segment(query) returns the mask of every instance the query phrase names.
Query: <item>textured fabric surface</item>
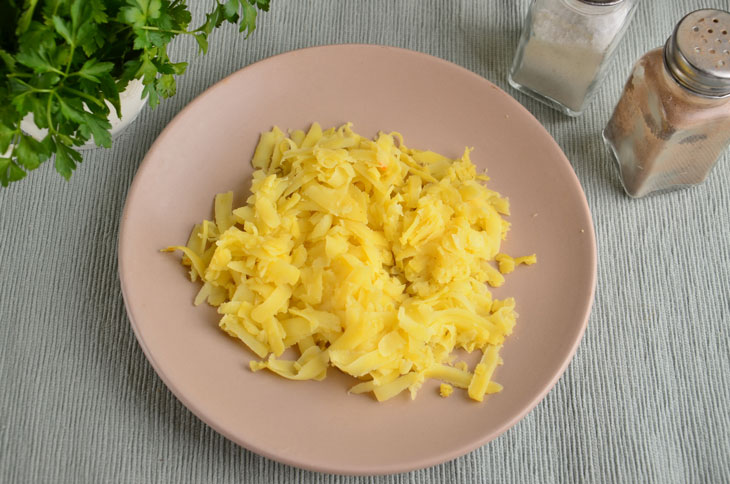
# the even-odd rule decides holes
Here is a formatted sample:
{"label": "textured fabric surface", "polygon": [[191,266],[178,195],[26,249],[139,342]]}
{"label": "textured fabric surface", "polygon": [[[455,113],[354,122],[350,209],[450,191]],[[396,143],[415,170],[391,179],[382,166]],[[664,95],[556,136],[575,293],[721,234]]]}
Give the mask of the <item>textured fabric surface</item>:
{"label": "textured fabric surface", "polygon": [[[54,173],[50,162],[10,189],[0,189],[0,483],[291,482],[314,483],[513,482],[521,483],[592,482],[718,483],[730,482],[730,155],[726,153],[706,185],[636,201],[625,196],[599,136],[634,61],[649,49],[661,44],[684,13],[705,6],[729,9],[728,0],[679,0],[642,3],[593,107],[579,119],[570,119],[508,88],[506,78],[529,1],[498,0],[368,0],[274,0],[271,12],[260,17],[259,29],[247,41],[230,27],[212,35],[209,55],[199,57],[190,38],[174,44],[173,58],[191,60],[188,74],[179,80],[178,94],[153,111],[146,107],[138,120],[107,150],[91,150],[68,184]],[[126,193],[145,152],[172,117],[212,83],[253,62],[292,49],[316,45],[353,42],[393,45],[432,54],[473,70],[512,94],[542,122],[567,154],[584,188],[594,218],[598,247],[598,282],[594,307],[583,342],[569,368],[546,398],[518,424],[496,440],[463,457],[435,467],[401,475],[356,478],[319,474],[278,464],[235,445],[199,421],[167,390],[146,360],[132,333],[124,308],[117,273],[117,233]],[[194,2],[199,19],[207,2]]]}

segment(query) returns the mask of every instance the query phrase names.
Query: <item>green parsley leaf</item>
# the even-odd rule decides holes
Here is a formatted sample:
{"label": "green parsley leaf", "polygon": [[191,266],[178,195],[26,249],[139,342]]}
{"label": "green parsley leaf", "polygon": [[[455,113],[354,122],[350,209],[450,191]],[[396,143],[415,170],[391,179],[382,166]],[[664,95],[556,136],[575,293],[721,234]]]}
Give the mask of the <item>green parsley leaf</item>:
{"label": "green parsley leaf", "polygon": [[[207,53],[209,34],[226,22],[233,23],[248,36],[254,31],[258,10],[268,11],[270,0],[209,0],[212,6],[196,29],[190,27],[192,17],[185,0],[0,0],[0,141],[0,185],[5,186],[24,177],[51,157],[55,157],[55,170],[65,178],[69,178],[83,157],[74,149],[92,139],[99,146],[110,147],[112,143],[108,118],[111,105],[117,114],[121,114],[120,95],[132,79],[140,79],[144,85],[143,94],[152,108],[176,92],[176,76],[186,73],[187,63],[174,61],[168,57],[167,46],[175,37],[187,35],[193,36],[201,53]],[[49,133],[40,141],[21,132],[20,122],[27,117]]]}
{"label": "green parsley leaf", "polygon": [[20,141],[14,152],[19,163],[29,171],[35,169],[40,165],[41,161],[42,148],[40,143],[30,136],[24,134],[20,137]]}
{"label": "green parsley leaf", "polygon": [[26,173],[13,159],[8,166],[7,171],[3,179],[3,185],[6,186],[6,182],[4,181],[11,182],[18,181],[22,179],[26,176]]}
{"label": "green parsley leaf", "polygon": [[[255,6],[259,9],[265,12],[269,11],[270,0],[254,0]],[[250,3],[251,0],[249,0]]]}
{"label": "green parsley leaf", "polygon": [[207,34],[203,33],[193,35],[195,39],[198,44],[200,51],[203,54],[207,53],[208,47]]}
{"label": "green parsley leaf", "polygon": [[107,148],[111,148],[112,140],[110,132],[111,125],[107,118],[84,112],[85,123],[80,126],[80,132],[88,138],[88,134],[93,135],[94,141],[97,145]]}
{"label": "green parsley leaf", "polygon": [[[16,133],[11,127],[6,125],[3,122],[0,126],[0,155],[4,154],[9,148],[11,144]],[[0,171],[2,171],[1,167]]]}
{"label": "green parsley leaf", "polygon": [[173,73],[177,75],[181,75],[185,73],[188,63],[186,62],[181,62],[177,63],[172,63],[171,65],[173,69]]}
{"label": "green parsley leaf", "polygon": [[116,110],[117,116],[121,118],[121,109],[119,91],[111,75],[107,74],[100,77],[100,82],[99,86],[104,97],[114,108]]}
{"label": "green parsley leaf", "polygon": [[28,4],[25,10],[21,16],[18,22],[16,33],[20,35],[27,31],[30,25],[38,0],[30,0],[29,2],[25,2]]}
{"label": "green parsley leaf", "polygon": [[239,31],[242,33],[247,31],[246,39],[252,34],[255,29],[256,25],[257,10],[247,1],[242,1],[243,11],[242,22]]}
{"label": "green parsley leaf", "polygon": [[160,94],[162,96],[166,98],[174,95],[176,91],[176,83],[174,78],[172,74],[165,74],[158,78],[156,85],[157,90]]}
{"label": "green parsley leaf", "polygon": [[15,60],[11,54],[0,48],[0,60],[2,60],[6,67],[9,71],[14,71],[15,69]]}
{"label": "green parsley leaf", "polygon": [[44,49],[40,48],[37,50],[29,50],[25,49],[18,53],[16,59],[19,63],[31,68],[38,73],[57,71],[56,67],[53,64],[48,58]]}
{"label": "green parsley leaf", "polygon": [[138,27],[144,26],[146,20],[146,16],[140,8],[136,6],[128,6],[120,9],[120,20],[125,23]]}
{"label": "green parsley leaf", "polygon": [[70,13],[73,30],[78,30],[79,27],[82,21],[82,13],[85,4],[84,0],[74,0],[71,6]]}
{"label": "green parsley leaf", "polygon": [[12,162],[11,158],[4,157],[0,157],[0,186],[7,187],[10,181],[9,178],[9,167]]}
{"label": "green parsley leaf", "polygon": [[151,108],[155,108],[159,104],[160,96],[156,89],[154,82],[149,84],[145,84],[143,91],[143,96],[148,96],[148,102]]}
{"label": "green parsley leaf", "polygon": [[239,0],[228,0],[223,6],[223,13],[225,18],[230,22],[234,23],[238,21]]}
{"label": "green parsley leaf", "polygon": [[70,178],[78,163],[82,161],[81,155],[76,151],[71,149],[66,143],[56,143],[57,150],[54,164],[57,172],[67,180]]}
{"label": "green parsley leaf", "polygon": [[81,69],[77,71],[77,74],[82,77],[93,82],[97,83],[101,82],[100,77],[104,74],[108,73],[114,68],[114,64],[110,62],[100,62],[96,59],[92,58],[85,62]]}
{"label": "green parsley leaf", "polygon": [[56,15],[52,17],[52,21],[56,31],[63,37],[66,42],[73,45],[75,44],[75,40],[70,31],[68,27],[62,18]]}
{"label": "green parsley leaf", "polygon": [[60,105],[60,111],[67,119],[79,124],[82,124],[86,122],[84,115],[84,111],[80,101],[76,99],[67,101],[65,101],[59,96],[58,101]]}

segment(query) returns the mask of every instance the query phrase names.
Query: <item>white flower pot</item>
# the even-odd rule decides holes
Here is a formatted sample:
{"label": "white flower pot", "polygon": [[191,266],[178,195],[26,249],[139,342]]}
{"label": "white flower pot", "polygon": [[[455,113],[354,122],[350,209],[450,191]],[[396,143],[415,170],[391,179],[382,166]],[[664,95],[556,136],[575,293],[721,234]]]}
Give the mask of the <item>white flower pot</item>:
{"label": "white flower pot", "polygon": [[[107,100],[107,104],[110,110],[110,114],[108,118],[111,124],[111,134],[113,139],[117,136],[136,119],[146,103],[147,97],[142,98],[143,84],[140,80],[136,79],[130,81],[126,89],[120,94],[121,118],[117,116],[116,111]],[[33,113],[28,113],[21,122],[22,131],[41,141],[47,134],[47,129],[39,129],[34,122]],[[78,150],[90,149],[96,146],[92,138],[83,145],[75,148]],[[5,157],[9,156],[12,150],[13,146],[11,145],[7,152],[1,156]]]}

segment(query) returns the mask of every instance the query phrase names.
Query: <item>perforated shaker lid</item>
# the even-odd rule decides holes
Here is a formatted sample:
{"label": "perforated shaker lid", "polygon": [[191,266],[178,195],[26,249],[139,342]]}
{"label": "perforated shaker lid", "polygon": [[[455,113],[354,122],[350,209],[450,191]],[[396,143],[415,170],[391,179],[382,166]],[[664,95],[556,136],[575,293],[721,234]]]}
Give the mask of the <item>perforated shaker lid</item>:
{"label": "perforated shaker lid", "polygon": [[716,97],[730,96],[730,12],[712,9],[702,9],[690,13],[679,22],[665,46],[665,59],[670,72],[681,85],[701,95]]}

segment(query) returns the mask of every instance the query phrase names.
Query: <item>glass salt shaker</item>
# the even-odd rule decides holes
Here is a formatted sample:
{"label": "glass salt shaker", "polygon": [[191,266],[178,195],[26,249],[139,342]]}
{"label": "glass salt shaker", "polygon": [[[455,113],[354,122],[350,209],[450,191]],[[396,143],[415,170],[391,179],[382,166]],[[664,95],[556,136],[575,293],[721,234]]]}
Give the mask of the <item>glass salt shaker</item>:
{"label": "glass salt shaker", "polygon": [[509,77],[509,83],[515,88],[570,116],[579,116],[589,103],[606,74],[606,68],[636,9],[639,0],[533,0],[529,10]]}
{"label": "glass salt shaker", "polygon": [[626,84],[622,95],[603,133],[604,141],[618,164],[621,182],[628,195],[638,198],[653,192],[692,186],[703,183],[730,142],[730,12],[711,9],[704,9],[690,13],[680,21],[664,46],[650,51],[638,60]]}

